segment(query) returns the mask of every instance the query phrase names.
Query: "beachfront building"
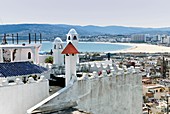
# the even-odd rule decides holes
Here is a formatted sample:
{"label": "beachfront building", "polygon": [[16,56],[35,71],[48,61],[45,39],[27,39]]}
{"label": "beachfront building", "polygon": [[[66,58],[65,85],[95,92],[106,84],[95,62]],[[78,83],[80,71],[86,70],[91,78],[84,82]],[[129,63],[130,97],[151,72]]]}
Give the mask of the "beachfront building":
{"label": "beachfront building", "polygon": [[146,35],[144,34],[135,34],[131,36],[131,42],[146,42]]}
{"label": "beachfront building", "polygon": [[160,43],[161,39],[161,35],[153,35],[151,41],[154,42]]}
{"label": "beachfront building", "polygon": [[167,43],[167,35],[161,35],[161,42],[159,43]]}
{"label": "beachfront building", "polygon": [[130,42],[131,40],[131,38],[121,38],[121,40],[119,41],[124,42]]}
{"label": "beachfront building", "polygon": [[165,43],[170,44],[170,36],[167,36],[167,42]]}

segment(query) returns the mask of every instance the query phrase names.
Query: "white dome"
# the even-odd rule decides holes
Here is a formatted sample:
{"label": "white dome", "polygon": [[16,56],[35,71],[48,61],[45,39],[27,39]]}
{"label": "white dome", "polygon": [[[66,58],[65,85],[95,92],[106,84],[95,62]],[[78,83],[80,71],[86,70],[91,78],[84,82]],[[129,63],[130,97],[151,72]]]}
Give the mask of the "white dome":
{"label": "white dome", "polygon": [[69,29],[71,30],[67,33],[70,34],[77,34],[76,30],[74,29]]}
{"label": "white dome", "polygon": [[55,37],[54,43],[62,43],[62,42],[61,38],[57,37],[56,39]]}

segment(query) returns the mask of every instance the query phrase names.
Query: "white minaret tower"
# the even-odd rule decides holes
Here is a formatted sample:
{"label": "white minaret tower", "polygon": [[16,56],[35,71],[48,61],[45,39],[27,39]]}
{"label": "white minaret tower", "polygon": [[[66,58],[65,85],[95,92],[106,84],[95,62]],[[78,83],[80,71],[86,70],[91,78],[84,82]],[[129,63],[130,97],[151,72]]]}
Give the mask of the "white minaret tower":
{"label": "white minaret tower", "polygon": [[62,54],[65,54],[65,85],[67,86],[72,78],[76,77],[77,79],[76,74],[76,66],[77,54],[79,53],[75,47],[70,41],[62,52]]}
{"label": "white minaret tower", "polygon": [[[78,43],[79,41],[78,34],[75,29],[70,29],[70,30],[67,35],[67,40],[66,40],[68,45],[69,41],[70,42],[74,45],[77,50],[78,48]],[[77,63],[79,63],[79,57],[77,54]]]}
{"label": "white minaret tower", "polygon": [[63,44],[62,40],[58,37],[54,40],[53,45],[53,57],[54,63],[56,66],[60,66],[64,65],[64,57],[61,53],[63,49]]}

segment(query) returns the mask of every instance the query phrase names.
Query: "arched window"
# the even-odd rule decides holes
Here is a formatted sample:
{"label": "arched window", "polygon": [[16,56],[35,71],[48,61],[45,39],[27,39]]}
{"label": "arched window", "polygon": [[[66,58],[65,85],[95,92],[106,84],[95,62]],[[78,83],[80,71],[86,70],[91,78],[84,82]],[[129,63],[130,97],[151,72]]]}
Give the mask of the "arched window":
{"label": "arched window", "polygon": [[31,52],[28,52],[28,59],[31,59]]}
{"label": "arched window", "polygon": [[54,49],[56,49],[56,45],[54,45]]}
{"label": "arched window", "polygon": [[77,40],[77,37],[75,36],[74,35],[73,40]]}
{"label": "arched window", "polygon": [[69,35],[68,40],[70,40],[71,39]]}
{"label": "arched window", "polygon": [[59,49],[63,49],[63,46],[61,45],[60,44]]}

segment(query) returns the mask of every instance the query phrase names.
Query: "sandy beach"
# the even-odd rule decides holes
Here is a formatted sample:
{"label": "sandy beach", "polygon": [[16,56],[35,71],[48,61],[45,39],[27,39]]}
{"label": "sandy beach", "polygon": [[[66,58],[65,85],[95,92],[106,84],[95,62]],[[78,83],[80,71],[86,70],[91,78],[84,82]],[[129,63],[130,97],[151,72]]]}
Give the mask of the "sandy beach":
{"label": "sandy beach", "polygon": [[111,51],[112,54],[112,52],[115,53],[141,53],[139,52],[146,53],[162,53],[169,52],[170,54],[170,47],[161,46],[157,45],[146,44],[142,43],[144,44],[130,43],[117,43],[115,44],[128,45],[133,47],[123,50],[115,51]]}

